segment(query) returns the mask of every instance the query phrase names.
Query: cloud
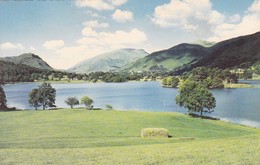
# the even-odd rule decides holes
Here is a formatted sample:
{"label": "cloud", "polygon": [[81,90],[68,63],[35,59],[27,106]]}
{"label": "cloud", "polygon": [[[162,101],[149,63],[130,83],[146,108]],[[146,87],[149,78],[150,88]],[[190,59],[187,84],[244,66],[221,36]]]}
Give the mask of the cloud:
{"label": "cloud", "polygon": [[221,23],[225,20],[225,16],[217,11],[212,9],[212,5],[210,1],[208,0],[171,0],[170,3],[161,5],[156,7],[152,17],[151,19],[153,23],[159,26],[164,28],[168,28],[177,27],[188,31],[192,31],[201,30],[205,32],[205,30],[209,30],[207,26],[214,25]]}
{"label": "cloud", "polygon": [[246,35],[254,33],[260,31],[260,0],[255,0],[251,6],[248,9],[242,18],[242,20],[240,17],[236,16],[234,16],[238,18],[233,18],[233,21],[225,22],[216,26],[213,32],[212,37],[209,38],[209,40],[216,41],[226,40],[227,39],[243,35]]}
{"label": "cloud", "polygon": [[112,4],[116,6],[120,6],[127,2],[127,0],[110,0]]}
{"label": "cloud", "polygon": [[236,14],[229,16],[219,12],[219,11],[213,9],[210,0],[171,0],[170,2],[156,7],[153,14],[151,18],[152,23],[162,28],[175,28],[184,30],[190,32],[203,39],[211,40],[216,42],[238,36],[243,35],[254,33],[260,30],[260,0],[255,0],[251,6],[248,9],[243,16]]}
{"label": "cloud", "polygon": [[[50,65],[54,66],[60,69],[66,69],[73,66],[82,61],[93,57],[99,54],[116,49],[135,46],[139,44],[143,44],[147,39],[146,34],[142,31],[136,28],[126,31],[122,30],[118,30],[113,32],[109,31],[105,28],[106,24],[95,21],[88,21],[82,24],[87,26],[83,28],[82,33],[82,37],[77,40],[75,45],[67,47],[66,46],[57,48],[54,52],[54,56],[48,57]],[[63,63],[57,63],[57,61],[61,61],[62,59]]]}
{"label": "cloud", "polygon": [[97,10],[113,10],[115,7],[120,6],[127,2],[127,0],[76,0],[76,6],[81,7],[86,7],[93,8]]}
{"label": "cloud", "polygon": [[109,26],[109,24],[107,23],[99,23],[98,20],[89,20],[91,21],[84,22],[83,25],[91,28],[108,28]]}
{"label": "cloud", "polygon": [[249,7],[248,11],[254,13],[258,13],[259,16],[260,14],[260,0],[255,0],[251,6]]}
{"label": "cloud", "polygon": [[0,48],[3,50],[19,49],[22,50],[26,48],[21,44],[20,43],[14,44],[10,42],[6,42],[2,44],[1,44]]}
{"label": "cloud", "polygon": [[52,40],[44,42],[43,47],[49,50],[56,50],[64,46],[64,41],[62,40]]}
{"label": "cloud", "polygon": [[231,23],[237,23],[241,21],[241,18],[239,14],[235,14],[233,15],[228,18],[228,22]]}
{"label": "cloud", "polygon": [[[67,69],[86,59],[93,57],[96,55],[103,53],[105,50],[100,47],[91,47],[87,45],[80,45],[78,44],[73,46],[67,47],[63,47],[58,50],[55,52],[55,56],[52,56],[47,59],[49,59],[49,63],[51,66],[55,66],[55,68],[62,69]],[[58,61],[63,61],[61,62],[56,62]]]}
{"label": "cloud", "polygon": [[31,51],[37,51],[37,49],[36,48],[31,46],[29,49]]}
{"label": "cloud", "polygon": [[122,22],[131,21],[133,20],[133,13],[129,11],[126,11],[128,10],[123,11],[119,9],[118,9],[113,13],[112,18],[118,22]]}
{"label": "cloud", "polygon": [[132,44],[139,44],[147,40],[147,38],[146,34],[142,31],[139,30],[135,28],[128,32],[119,30],[114,33],[108,32],[104,32],[100,33],[100,39],[107,44],[116,45],[121,44],[119,45]]}
{"label": "cloud", "polygon": [[83,31],[83,35],[86,36],[82,38],[77,41],[77,43],[84,44],[89,44],[102,45],[108,47],[112,47],[115,45],[125,45],[125,46],[129,44],[139,44],[146,41],[147,39],[147,37],[145,33],[135,28],[129,31],[124,31],[120,30],[113,32],[97,32],[94,30],[90,28],[84,28]]}
{"label": "cloud", "polygon": [[85,36],[90,37],[96,37],[98,34],[95,30],[90,27],[86,27],[82,30],[82,34]]}

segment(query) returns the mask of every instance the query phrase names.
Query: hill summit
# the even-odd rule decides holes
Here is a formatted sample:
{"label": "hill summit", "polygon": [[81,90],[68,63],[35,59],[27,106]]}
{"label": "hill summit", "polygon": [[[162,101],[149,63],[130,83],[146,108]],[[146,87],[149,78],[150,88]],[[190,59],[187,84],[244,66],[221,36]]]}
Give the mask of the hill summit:
{"label": "hill summit", "polygon": [[53,68],[37,55],[36,55],[32,53],[24,53],[24,54],[17,56],[8,57],[2,58],[0,60],[7,62],[10,62],[18,65],[22,65],[21,64],[37,68],[42,69],[52,70]]}

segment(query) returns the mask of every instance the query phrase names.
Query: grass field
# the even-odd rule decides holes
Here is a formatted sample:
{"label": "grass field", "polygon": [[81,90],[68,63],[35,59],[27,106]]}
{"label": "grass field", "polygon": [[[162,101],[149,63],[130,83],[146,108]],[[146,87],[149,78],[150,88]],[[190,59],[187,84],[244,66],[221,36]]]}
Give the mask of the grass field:
{"label": "grass field", "polygon": [[[0,113],[0,165],[13,164],[95,164],[222,164],[260,164],[260,130],[258,129],[217,121],[194,118],[184,115],[176,113],[143,112],[135,111],[89,111],[81,109],[73,109],[75,110],[63,109],[65,110],[41,111],[27,111],[5,112]],[[140,138],[140,129],[150,127],[166,128],[172,136],[172,138],[164,139],[144,139]]]}

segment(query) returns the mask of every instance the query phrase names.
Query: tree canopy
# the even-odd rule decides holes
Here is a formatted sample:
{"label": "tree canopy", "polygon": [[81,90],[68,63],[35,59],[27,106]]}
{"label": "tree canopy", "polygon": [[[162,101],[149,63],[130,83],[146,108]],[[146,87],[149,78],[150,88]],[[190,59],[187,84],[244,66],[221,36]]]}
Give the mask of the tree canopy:
{"label": "tree canopy", "polygon": [[213,111],[212,109],[216,107],[216,101],[212,93],[203,85],[189,79],[186,79],[180,87],[178,91],[179,93],[180,94],[176,96],[176,103],[182,107],[187,108],[189,114],[192,114],[192,112],[200,112],[201,117],[203,114],[203,112],[209,112],[209,113]]}
{"label": "tree canopy", "polygon": [[167,87],[169,87],[176,88],[178,85],[180,81],[178,77],[172,76],[170,77],[166,77],[162,80],[162,84]]}
{"label": "tree canopy", "polygon": [[7,102],[5,93],[3,88],[1,84],[0,85],[0,110],[6,110],[7,108],[6,102],[7,104]]}
{"label": "tree canopy", "polygon": [[57,107],[55,106],[56,94],[56,90],[52,87],[50,83],[43,83],[43,84],[38,87],[39,88],[31,89],[33,90],[29,93],[29,97],[28,101],[30,105],[36,109],[41,106],[43,107],[43,111],[44,110],[49,107]]}
{"label": "tree canopy", "polygon": [[68,97],[65,101],[65,103],[71,107],[72,110],[75,105],[79,105],[79,100],[75,97]]}
{"label": "tree canopy", "polygon": [[85,105],[87,109],[92,109],[93,108],[92,103],[93,105],[93,100],[87,96],[85,96],[81,98],[81,104],[84,104]]}
{"label": "tree canopy", "polygon": [[202,67],[199,67],[195,68],[187,75],[183,77],[183,79],[187,79],[188,78],[201,84],[202,84],[208,88],[212,89],[213,88],[223,88],[224,86],[224,82],[227,83],[237,83],[237,76],[229,71],[216,68],[208,68]]}
{"label": "tree canopy", "polygon": [[31,106],[35,108],[35,110],[37,110],[39,106],[40,107],[42,105],[40,100],[41,100],[40,96],[39,89],[35,88],[36,89],[31,89],[33,90],[29,93],[29,97],[28,101]]}

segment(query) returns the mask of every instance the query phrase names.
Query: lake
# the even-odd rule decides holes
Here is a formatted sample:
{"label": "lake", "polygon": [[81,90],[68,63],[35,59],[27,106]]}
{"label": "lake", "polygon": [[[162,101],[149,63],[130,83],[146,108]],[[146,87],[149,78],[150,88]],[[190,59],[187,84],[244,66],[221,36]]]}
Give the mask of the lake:
{"label": "lake", "polygon": [[[90,83],[68,84],[51,84],[56,90],[56,107],[69,108],[64,101],[67,98],[71,96],[75,96],[80,99],[83,96],[90,96],[94,101],[94,108],[105,108],[106,104],[112,105],[114,109],[127,110],[155,111],[166,112],[175,112],[186,113],[187,110],[176,105],[175,98],[178,93],[177,89],[169,88],[163,88],[159,82],[129,82],[125,83]],[[214,112],[209,115],[211,116],[220,118],[223,120],[260,128],[260,88],[244,88],[239,89],[216,89],[212,90],[217,102],[217,105]],[[16,107],[20,109],[32,109],[28,103],[28,95],[31,90],[41,85],[37,83],[21,83],[19,84],[6,84],[4,87],[8,102],[8,106],[12,107]],[[260,80],[255,81],[242,81],[244,82],[258,86],[260,85]]]}

